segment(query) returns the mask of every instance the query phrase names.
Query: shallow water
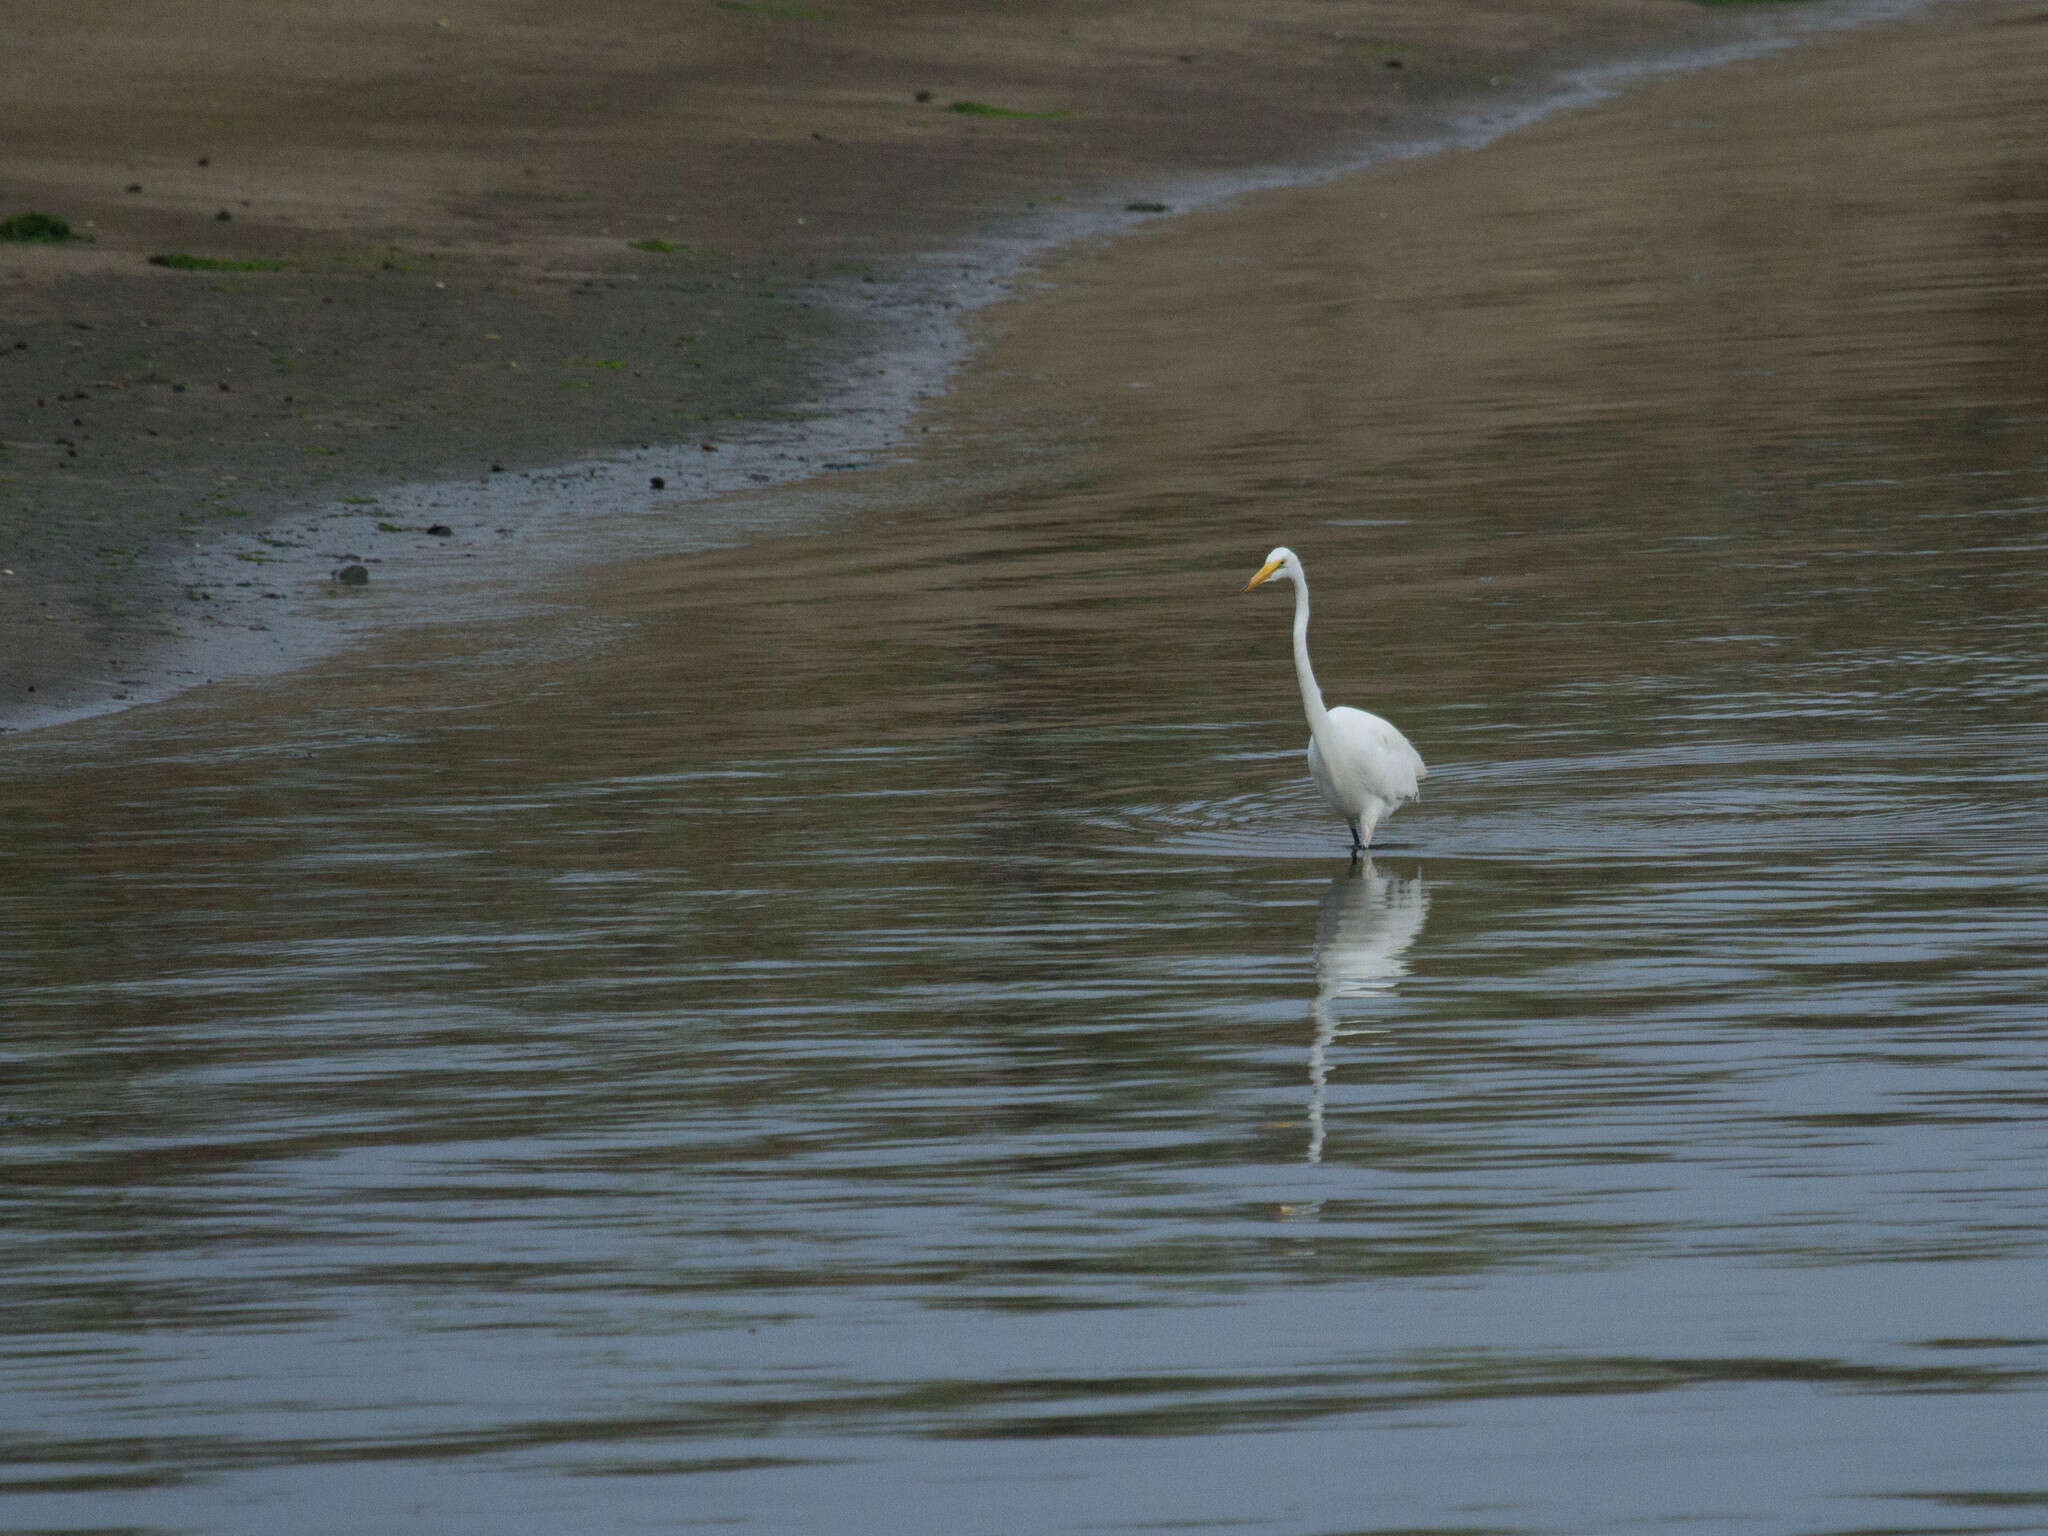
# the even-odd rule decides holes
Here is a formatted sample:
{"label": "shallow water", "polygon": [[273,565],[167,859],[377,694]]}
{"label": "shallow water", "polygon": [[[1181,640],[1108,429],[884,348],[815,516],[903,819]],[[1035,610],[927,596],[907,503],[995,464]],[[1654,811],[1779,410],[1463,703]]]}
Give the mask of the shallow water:
{"label": "shallow water", "polygon": [[[429,634],[308,678],[9,743],[7,833],[0,1521],[8,1530],[627,1531],[722,1523],[791,1530],[1627,1530],[1675,1520],[1756,1531],[2045,1529],[2048,903],[2042,183],[2048,128],[2027,63],[2043,29],[1990,6],[1663,86],[1481,151],[1179,221],[1060,265],[1052,292],[1004,317],[915,464],[764,499],[823,532],[610,572],[538,627]],[[1324,687],[1401,722],[1433,769],[1360,868],[1303,780],[1282,593],[1235,591],[1281,538],[1308,560]]]}

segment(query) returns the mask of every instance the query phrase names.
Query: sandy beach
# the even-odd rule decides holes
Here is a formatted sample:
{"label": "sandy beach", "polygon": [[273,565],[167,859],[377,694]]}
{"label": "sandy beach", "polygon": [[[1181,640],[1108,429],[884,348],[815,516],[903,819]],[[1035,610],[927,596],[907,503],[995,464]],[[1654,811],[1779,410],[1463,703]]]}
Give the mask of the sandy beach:
{"label": "sandy beach", "polygon": [[[873,341],[856,314],[802,297],[821,281],[852,291],[1000,220],[1094,199],[1114,213],[1172,177],[1296,164],[1427,131],[1450,114],[1542,91],[1563,67],[1680,47],[1728,34],[1731,14],[1670,0],[1510,0],[1479,7],[1126,5],[608,4],[528,16],[479,3],[362,9],[302,0],[224,19],[217,6],[73,7],[18,24],[0,107],[0,218],[38,211],[69,223],[70,241],[0,243],[0,721],[107,707],[142,693],[199,614],[221,635],[264,632],[354,547],[313,548],[288,580],[264,569],[282,520],[398,482],[503,473],[641,445],[685,442],[796,413]],[[211,576],[193,576],[192,550],[229,550]]]}

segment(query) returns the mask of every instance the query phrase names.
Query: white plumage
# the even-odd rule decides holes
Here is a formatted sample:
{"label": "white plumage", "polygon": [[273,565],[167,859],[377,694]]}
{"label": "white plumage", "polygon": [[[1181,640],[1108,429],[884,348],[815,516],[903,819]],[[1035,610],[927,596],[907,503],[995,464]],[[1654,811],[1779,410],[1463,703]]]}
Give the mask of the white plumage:
{"label": "white plumage", "polygon": [[1427,770],[1422,758],[1399,730],[1380,716],[1344,706],[1326,708],[1313,673],[1306,641],[1309,612],[1307,581],[1299,558],[1287,547],[1278,547],[1242,590],[1248,591],[1278,573],[1294,583],[1296,593],[1293,638],[1296,672],[1311,737],[1308,753],[1309,776],[1322,797],[1344,818],[1352,833],[1352,852],[1362,854],[1380,820],[1399,805],[1418,796]]}

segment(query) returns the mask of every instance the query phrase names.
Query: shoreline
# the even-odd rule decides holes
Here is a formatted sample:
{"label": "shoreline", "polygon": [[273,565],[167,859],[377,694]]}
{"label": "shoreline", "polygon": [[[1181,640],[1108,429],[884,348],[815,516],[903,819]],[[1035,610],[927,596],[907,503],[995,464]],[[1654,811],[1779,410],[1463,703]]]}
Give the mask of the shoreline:
{"label": "shoreline", "polygon": [[[743,260],[709,246],[617,236],[570,267],[530,249],[514,258],[453,244],[335,248],[302,237],[299,264],[243,273],[114,272],[112,243],[34,254],[57,274],[4,290],[10,317],[39,296],[93,385],[38,396],[77,414],[66,457],[24,474],[18,438],[0,458],[0,512],[12,545],[0,598],[0,728],[33,729],[129,708],[211,680],[279,671],[469,602],[495,612],[535,599],[544,568],[585,563],[604,548],[690,548],[747,537],[709,510],[715,496],[875,462],[898,447],[919,399],[941,386],[970,348],[956,318],[1006,293],[1032,261],[1062,247],[1261,188],[1323,180],[1389,159],[1483,143],[1537,118],[1609,95],[1633,79],[1764,52],[1818,26],[1856,24],[1913,7],[1867,3],[1764,18],[1687,10],[1657,43],[1575,58],[1488,100],[1467,75],[1432,99],[1381,112],[1374,134],[1347,142],[1293,143],[1291,156],[1238,165],[1161,164],[1157,144],[1124,158],[1122,183],[1097,173],[1019,208],[982,206],[935,243],[928,228],[864,231],[867,255],[836,260],[809,235]],[[118,377],[100,333],[154,329],[137,297],[205,309],[219,376],[208,391],[201,368],[168,369],[145,351]],[[128,456],[93,478],[76,467],[88,449],[86,413]],[[148,462],[183,421],[183,468]],[[25,533],[69,510],[80,521],[32,546]],[[635,329],[675,332],[681,343],[636,349]],[[342,565],[364,566],[367,589],[332,579]],[[350,364],[382,343],[384,367]]]}

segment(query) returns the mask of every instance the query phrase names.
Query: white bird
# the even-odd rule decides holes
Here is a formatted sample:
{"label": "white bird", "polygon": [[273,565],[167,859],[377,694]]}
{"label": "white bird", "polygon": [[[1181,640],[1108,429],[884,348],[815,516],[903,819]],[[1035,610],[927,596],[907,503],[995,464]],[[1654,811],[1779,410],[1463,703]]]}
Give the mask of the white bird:
{"label": "white bird", "polygon": [[1307,758],[1310,778],[1325,801],[1343,816],[1351,831],[1353,856],[1363,853],[1378,822],[1401,803],[1419,797],[1419,782],[1428,772],[1422,758],[1401,732],[1389,722],[1371,713],[1343,706],[1327,709],[1313,673],[1307,646],[1309,599],[1305,573],[1297,556],[1287,547],[1276,548],[1242,590],[1248,591],[1277,574],[1293,582],[1296,592],[1293,637],[1295,667],[1311,737]]}

